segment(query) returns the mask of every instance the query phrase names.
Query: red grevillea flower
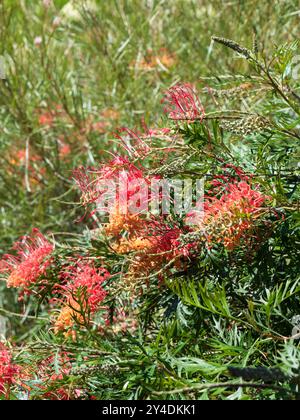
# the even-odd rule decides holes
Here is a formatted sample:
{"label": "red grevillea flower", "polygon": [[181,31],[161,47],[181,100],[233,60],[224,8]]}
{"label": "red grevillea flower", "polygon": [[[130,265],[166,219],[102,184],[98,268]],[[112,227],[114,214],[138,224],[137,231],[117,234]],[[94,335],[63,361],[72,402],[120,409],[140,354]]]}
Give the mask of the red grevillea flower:
{"label": "red grevillea flower", "polygon": [[15,383],[19,375],[21,370],[19,366],[13,364],[12,360],[12,356],[10,350],[2,343],[0,343],[0,395],[7,395],[11,386]]}
{"label": "red grevillea flower", "polygon": [[54,328],[55,333],[62,331],[64,331],[66,336],[72,336],[74,340],[76,337],[73,327],[77,320],[82,325],[84,321],[84,316],[86,313],[93,314],[99,310],[101,305],[107,294],[102,285],[105,280],[109,279],[110,275],[104,268],[96,269],[93,264],[88,264],[83,262],[79,262],[74,266],[68,266],[62,274],[62,276],[67,283],[62,288],[64,297],[61,301],[62,305],[60,313],[55,321]]}
{"label": "red grevillea flower", "polygon": [[94,203],[100,198],[103,193],[103,181],[107,180],[118,181],[120,177],[129,176],[129,180],[136,179],[143,177],[143,172],[130,162],[128,158],[119,156],[115,156],[111,161],[102,165],[98,168],[92,167],[87,168],[83,167],[79,167],[73,171],[73,177],[82,194],[82,201],[83,205]]}
{"label": "red grevillea flower", "polygon": [[73,174],[75,181],[82,192],[81,200],[84,206],[96,203],[98,212],[104,211],[112,214],[127,213],[130,201],[142,188],[145,193],[144,198],[147,202],[140,203],[140,208],[146,207],[149,199],[145,188],[151,184],[151,178],[144,175],[143,171],[129,161],[127,157],[115,156],[111,161],[97,168],[86,168],[82,167],[75,170]]}
{"label": "red grevillea flower", "polygon": [[128,158],[120,156],[115,156],[111,161],[103,165],[102,165],[101,169],[99,173],[99,178],[108,179],[113,179],[111,178],[118,179],[119,174],[128,173],[130,179],[143,178],[143,171],[133,164]]}
{"label": "red grevillea flower", "polygon": [[[29,393],[33,390],[35,394],[38,392],[40,397],[49,400],[67,400],[74,399],[75,395],[79,390],[75,390],[71,387],[65,385],[64,381],[70,373],[72,368],[72,359],[67,352],[59,352],[44,359],[37,362],[37,364],[30,364],[27,369],[22,378]],[[30,383],[34,383],[34,388],[31,389]]]}
{"label": "red grevillea flower", "polygon": [[72,295],[77,295],[78,291],[86,291],[87,304],[90,312],[95,313],[99,308],[100,303],[105,299],[107,293],[102,286],[103,282],[110,278],[110,274],[106,269],[102,268],[99,269],[95,268],[93,264],[81,263],[77,263],[76,267],[69,267],[68,270],[71,274],[70,274],[68,283],[65,289]]}
{"label": "red grevillea flower", "polygon": [[242,181],[241,182],[229,184],[220,198],[216,197],[207,197],[204,203],[204,217],[199,221],[199,225],[209,243],[223,243],[227,249],[232,249],[240,244],[242,239],[248,240],[251,236],[251,233],[255,227],[255,222],[261,215],[263,210],[262,205],[271,198],[254,189],[246,182]]}
{"label": "red grevillea flower", "polygon": [[[170,226],[161,218],[157,218],[153,217],[149,220],[138,216],[130,216],[126,218],[117,217],[119,218],[111,218],[110,224],[105,229],[105,233],[111,237],[111,246],[117,253],[121,254],[132,253],[131,258],[131,262],[129,266],[125,277],[128,281],[127,284],[131,291],[135,293],[139,291],[139,287],[135,288],[138,283],[140,278],[144,278],[154,273],[165,271],[164,267],[173,265],[181,269],[186,262],[186,257],[189,257],[193,248],[195,248],[195,244],[182,245],[180,241],[180,237],[189,230],[186,228],[182,228],[176,225]],[[126,230],[126,235],[122,234]]]}
{"label": "red grevillea flower", "polygon": [[188,84],[177,84],[169,89],[166,93],[165,97],[163,101],[166,105],[164,110],[168,115],[170,119],[177,120],[186,120],[191,121],[198,120],[202,121],[205,114],[203,106],[200,99],[194,89],[192,85]]}
{"label": "red grevillea flower", "polygon": [[48,258],[53,251],[54,247],[40,232],[38,229],[33,229],[31,235],[22,238],[14,244],[13,249],[17,251],[16,255],[4,255],[3,259],[0,262],[0,272],[8,274],[7,281],[7,287],[13,287],[27,289],[30,285],[35,283],[46,271],[50,264],[50,260]]}
{"label": "red grevillea flower", "polygon": [[218,199],[214,197],[209,199],[206,206],[206,211],[208,211],[209,215],[218,215],[219,212],[226,213],[228,210],[232,214],[243,216],[248,216],[257,212],[261,207],[268,197],[263,194],[257,190],[251,188],[251,186],[246,182],[242,181],[238,183],[229,184],[227,187],[227,191]]}
{"label": "red grevillea flower", "polygon": [[97,168],[86,168],[82,166],[73,170],[73,177],[78,187],[81,191],[82,195],[81,196],[81,201],[84,206],[96,202],[100,195],[100,193],[97,189],[96,183],[97,179],[96,179],[94,174],[97,172]]}

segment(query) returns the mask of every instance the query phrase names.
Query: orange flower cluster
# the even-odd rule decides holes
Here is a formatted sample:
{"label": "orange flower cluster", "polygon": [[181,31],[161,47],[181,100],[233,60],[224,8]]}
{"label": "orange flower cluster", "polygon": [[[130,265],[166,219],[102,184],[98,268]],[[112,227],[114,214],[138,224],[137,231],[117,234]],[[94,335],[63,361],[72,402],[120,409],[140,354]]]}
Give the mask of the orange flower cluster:
{"label": "orange flower cluster", "polygon": [[152,50],[149,50],[143,58],[143,59],[135,61],[133,65],[140,70],[150,71],[156,68],[160,67],[164,67],[168,69],[176,64],[176,57],[174,53],[170,53],[167,49],[161,48],[156,55]]}
{"label": "orange flower cluster", "polygon": [[84,320],[83,316],[81,312],[80,304],[70,297],[65,303],[60,310],[59,314],[54,322],[54,331],[57,335],[59,332],[63,332],[66,338],[72,337],[73,341],[76,341],[76,332],[74,329],[74,323],[78,323],[82,325],[84,324]]}
{"label": "orange flower cluster", "polygon": [[139,289],[136,285],[146,283],[138,281],[140,278],[146,280],[147,276],[152,274],[161,272],[166,265],[172,261],[178,268],[182,266],[182,259],[188,256],[190,246],[181,246],[179,242],[179,237],[184,231],[176,225],[170,226],[161,218],[147,218],[137,215],[122,215],[115,213],[110,215],[110,223],[104,227],[104,234],[111,238],[111,246],[117,253],[122,254],[132,253],[127,273],[125,277],[126,283],[131,292],[137,293]]}
{"label": "orange flower cluster", "polygon": [[[130,254],[128,268],[125,278],[128,284],[134,288],[139,279],[146,279],[152,275],[156,276],[165,271],[166,267],[182,269],[200,244],[206,243],[209,248],[214,244],[222,244],[226,249],[231,250],[243,243],[253,239],[257,225],[263,213],[263,205],[269,198],[251,186],[251,178],[247,176],[242,169],[230,164],[224,164],[224,172],[213,180],[210,195],[206,198],[204,215],[199,222],[195,216],[194,227],[183,220],[180,224],[171,217],[166,218],[149,213],[145,214],[130,211],[130,206],[126,207],[126,211],[120,209],[119,202],[121,191],[117,191],[114,204],[104,210],[109,211],[109,223],[103,226],[102,233],[109,238],[111,246],[117,254]],[[145,169],[133,163],[130,159],[145,159],[151,152],[151,144],[145,141],[145,137],[123,127],[117,136],[130,158],[120,156],[116,156],[109,162],[102,165],[98,168],[80,168],[74,172],[74,177],[82,193],[82,202],[84,206],[97,203],[97,208],[94,212],[99,211],[99,200],[103,194],[103,181],[108,180],[116,181],[125,180],[129,186],[125,191],[126,204],[130,202],[130,197],[135,197],[138,187],[129,188],[139,179],[150,186],[152,179],[147,174]],[[200,100],[191,85],[181,84],[173,87],[168,91],[165,100],[167,104],[166,111],[171,119],[201,120],[204,116],[204,110]],[[200,233],[201,240],[191,243],[186,243],[180,238],[190,232]],[[150,200],[149,194],[141,194],[139,200]],[[143,201],[139,206],[143,209]],[[192,212],[189,217],[193,216]]]}
{"label": "orange flower cluster", "polygon": [[[53,292],[58,292],[62,299],[52,299],[52,302],[59,302],[60,312],[55,321],[54,331],[57,333],[64,330],[66,336],[71,336],[75,337],[74,326],[76,322],[80,325],[85,325],[90,319],[90,315],[95,313],[99,309],[102,302],[106,296],[106,292],[102,286],[103,282],[109,279],[110,276],[106,269],[96,269],[93,263],[84,263],[79,256],[74,265],[68,265],[60,275],[61,284],[55,286]],[[38,290],[42,291],[47,283],[47,270],[53,262],[52,254],[54,250],[54,246],[42,235],[38,229],[33,229],[31,236],[25,236],[15,243],[13,248],[16,252],[16,255],[5,255],[0,262],[0,272],[6,276],[7,286],[21,289],[20,300],[22,299],[24,294],[29,295],[35,286],[35,293]]]}

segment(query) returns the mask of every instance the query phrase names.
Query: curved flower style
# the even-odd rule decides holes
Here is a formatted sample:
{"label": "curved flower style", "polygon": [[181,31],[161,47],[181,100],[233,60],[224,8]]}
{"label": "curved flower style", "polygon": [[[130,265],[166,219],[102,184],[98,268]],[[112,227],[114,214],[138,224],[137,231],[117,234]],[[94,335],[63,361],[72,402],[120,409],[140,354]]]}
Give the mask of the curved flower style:
{"label": "curved flower style", "polygon": [[128,152],[129,156],[136,158],[137,157],[141,158],[147,155],[151,150],[150,146],[148,145],[139,133],[128,128],[124,127],[119,129],[115,135],[121,142],[125,150]]}
{"label": "curved flower style", "polygon": [[23,288],[25,291],[32,284],[34,284],[46,271],[50,264],[49,258],[55,247],[42,235],[38,229],[33,229],[31,235],[22,238],[14,244],[13,249],[17,251],[17,255],[4,255],[3,259],[0,262],[0,272],[8,274],[7,283],[7,287]]}
{"label": "curved flower style", "polygon": [[197,120],[202,121],[205,115],[205,112],[201,101],[192,85],[188,84],[177,84],[169,89],[166,93],[165,97],[163,101],[166,105],[164,110],[168,115],[170,119],[177,120],[184,120],[193,121]]}

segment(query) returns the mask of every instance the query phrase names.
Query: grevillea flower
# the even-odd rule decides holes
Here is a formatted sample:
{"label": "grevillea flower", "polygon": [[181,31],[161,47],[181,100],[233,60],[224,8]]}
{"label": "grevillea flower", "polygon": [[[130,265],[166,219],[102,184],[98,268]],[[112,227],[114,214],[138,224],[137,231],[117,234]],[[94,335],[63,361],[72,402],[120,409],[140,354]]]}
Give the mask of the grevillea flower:
{"label": "grevillea flower", "polygon": [[57,334],[63,331],[65,338],[72,337],[73,341],[76,341],[76,332],[74,328],[76,321],[82,325],[85,322],[81,314],[80,316],[80,304],[70,297],[69,297],[65,303],[61,308],[59,313],[54,323],[54,333]]}
{"label": "grevillea flower", "polygon": [[61,159],[65,159],[66,158],[71,154],[72,150],[70,145],[66,143],[62,142],[60,142],[59,147],[59,155]]}
{"label": "grevillea flower", "polygon": [[97,189],[96,184],[97,180],[95,177],[96,168],[86,168],[82,166],[73,170],[73,177],[78,187],[81,191],[81,201],[84,206],[91,204],[96,202],[100,195],[100,193]]}
{"label": "grevillea flower", "polygon": [[4,255],[3,259],[0,262],[0,272],[7,274],[7,287],[12,287],[21,288],[25,290],[30,286],[38,281],[38,280],[46,271],[50,264],[50,260],[49,257],[53,251],[54,247],[40,232],[38,229],[33,229],[31,235],[22,238],[14,244],[13,248],[16,252],[16,255]]}
{"label": "grevillea flower", "polygon": [[[98,168],[87,168],[81,167],[72,172],[76,182],[82,193],[81,201],[85,207],[91,204],[97,204],[97,210],[117,214],[122,213],[127,213],[131,200],[141,188],[145,187],[151,183],[151,179],[144,175],[143,171],[129,161],[129,159],[121,156],[116,156],[109,162],[102,165]],[[146,196],[147,203],[140,203],[140,207],[143,208],[147,205],[149,197]]]}
{"label": "grevillea flower", "polygon": [[125,214],[127,215],[120,214],[117,212],[112,212],[110,216],[109,223],[104,227],[104,231],[106,235],[121,239],[123,237],[123,233],[126,232],[126,237],[129,238],[135,237],[144,229],[145,225],[145,220],[137,215]]}
{"label": "grevillea flower", "polygon": [[10,350],[2,343],[0,343],[0,395],[8,396],[10,388],[13,384],[15,384],[18,377],[22,369],[17,365],[13,364],[12,360],[12,356]]}
{"label": "grevillea flower", "polygon": [[102,286],[103,282],[109,279],[110,275],[107,270],[103,268],[99,269],[95,268],[93,264],[79,263],[74,267],[69,267],[67,270],[71,272],[68,283],[66,287],[69,293],[76,296],[79,290],[84,291],[85,289],[87,300],[87,304],[90,312],[95,313],[98,309],[100,304],[106,296],[106,292]]}
{"label": "grevillea flower", "polygon": [[106,108],[108,109],[104,109],[101,113],[101,117],[106,118],[104,119],[114,120],[118,120],[120,118],[120,114],[116,109],[110,108]]}
{"label": "grevillea flower", "polygon": [[202,121],[204,117],[205,113],[201,101],[192,85],[188,84],[177,84],[169,89],[166,93],[163,101],[166,105],[164,110],[168,115],[170,119],[177,120],[184,120],[193,121],[197,120]]}
{"label": "grevillea flower", "polygon": [[129,215],[126,217],[119,215],[110,218],[110,223],[104,228],[105,234],[109,236],[111,246],[117,253],[122,254],[131,253],[129,266],[126,274],[124,277],[124,285],[133,294],[138,293],[142,284],[146,281],[140,281],[141,278],[146,278],[151,274],[165,271],[164,267],[169,266],[176,266],[179,268],[186,263],[186,257],[189,257],[191,245],[181,245],[180,240],[181,235],[189,228],[184,229],[176,225],[170,226],[161,218],[152,217],[148,219],[138,216]]}
{"label": "grevillea flower", "polygon": [[102,286],[103,282],[110,278],[110,274],[104,268],[98,269],[92,264],[79,262],[74,266],[68,266],[62,274],[66,282],[66,284],[60,287],[62,288],[64,297],[62,301],[62,307],[59,315],[55,321],[54,330],[56,334],[60,331],[65,331],[67,336],[71,335],[74,337],[73,327],[77,320],[78,324],[83,324],[86,316],[88,317],[98,311],[107,294]]}
{"label": "grevillea flower", "polygon": [[[35,395],[38,394],[40,398],[51,400],[68,400],[76,398],[77,390],[72,389],[69,385],[65,385],[64,381],[70,373],[72,368],[72,357],[66,352],[58,352],[54,355],[52,355],[42,360],[39,360],[37,364],[31,364],[26,368],[26,372],[23,376],[23,387],[27,388],[29,393],[34,392]],[[35,383],[32,390],[31,383]]]}
{"label": "grevillea flower", "polygon": [[242,240],[250,239],[252,233],[255,227],[256,220],[259,219],[263,212],[262,205],[270,198],[255,189],[252,189],[250,184],[242,180],[241,182],[229,184],[220,198],[208,196],[205,201],[204,206],[204,216],[199,222],[199,226],[205,236],[208,243],[222,243],[227,249],[231,250],[240,244]]}
{"label": "grevillea flower", "polygon": [[174,53],[170,53],[167,49],[163,48],[161,48],[156,55],[152,50],[148,50],[144,58],[140,60],[137,60],[131,64],[136,68],[140,69],[141,70],[147,70],[149,71],[155,69],[156,67],[167,68],[171,67],[175,64],[176,60],[176,57]]}

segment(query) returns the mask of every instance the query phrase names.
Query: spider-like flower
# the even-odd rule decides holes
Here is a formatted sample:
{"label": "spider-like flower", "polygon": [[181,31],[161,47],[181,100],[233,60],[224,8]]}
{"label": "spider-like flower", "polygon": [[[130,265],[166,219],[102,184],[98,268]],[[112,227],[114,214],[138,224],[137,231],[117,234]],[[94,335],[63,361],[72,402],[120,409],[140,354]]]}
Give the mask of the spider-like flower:
{"label": "spider-like flower", "polygon": [[170,119],[175,120],[182,120],[193,121],[197,120],[201,122],[205,116],[205,112],[201,101],[192,85],[188,84],[177,84],[169,89],[166,93],[165,97],[163,101],[166,105],[164,110],[168,115]]}
{"label": "spider-like flower", "polygon": [[31,235],[22,238],[14,244],[13,248],[16,252],[16,255],[5,255],[0,262],[0,272],[8,275],[7,280],[7,287],[21,288],[25,290],[33,284],[37,282],[40,277],[44,275],[51,262],[49,257],[54,250],[54,246],[49,242],[45,238],[38,229],[33,229]]}
{"label": "spider-like flower", "polygon": [[6,395],[9,391],[10,387],[14,384],[17,378],[20,373],[20,367],[12,363],[12,356],[10,350],[2,343],[0,343],[0,395]]}
{"label": "spider-like flower", "polygon": [[205,236],[208,243],[222,243],[227,249],[231,250],[240,244],[241,240],[246,240],[251,238],[251,233],[255,228],[255,223],[262,215],[264,203],[270,198],[259,191],[252,188],[250,184],[244,181],[236,183],[232,183],[227,186],[220,198],[216,197],[207,197],[204,204],[204,216],[199,222],[199,226]]}
{"label": "spider-like flower", "polygon": [[103,282],[109,279],[110,275],[107,270],[103,268],[99,269],[95,268],[93,264],[81,263],[77,263],[76,267],[69,267],[67,270],[71,272],[68,283],[66,288],[70,294],[77,295],[79,291],[84,292],[85,290],[87,303],[90,312],[95,313],[98,309],[100,304],[106,296],[106,292],[102,286]]}
{"label": "spider-like flower", "polygon": [[150,177],[145,176],[143,171],[135,165],[131,163],[129,159],[121,156],[116,156],[111,161],[102,165],[98,168],[85,168],[81,167],[73,172],[74,179],[82,193],[81,201],[84,206],[97,205],[97,209],[93,211],[106,212],[110,214],[126,214],[128,211],[133,199],[139,191],[143,191],[144,202],[138,204],[138,210],[148,207],[148,187],[151,183]]}
{"label": "spider-like flower", "polygon": [[65,385],[65,380],[70,373],[71,372],[73,359],[71,355],[64,351],[60,351],[43,359],[37,359],[36,362],[27,365],[22,376],[22,387],[27,389],[29,393],[34,392],[34,396],[38,394],[40,398],[47,400],[67,400],[74,399],[75,393],[80,390],[75,390]]}
{"label": "spider-like flower", "polygon": [[132,294],[139,293],[141,284],[146,283],[139,280],[145,279],[151,275],[160,272],[168,271],[163,268],[174,266],[181,268],[187,262],[186,257],[190,257],[190,252],[193,244],[183,246],[180,242],[181,235],[185,233],[187,229],[175,225],[168,225],[162,218],[152,217],[150,219],[130,215],[125,218],[120,216],[112,218],[110,222],[105,229],[105,233],[111,237],[111,247],[119,254],[124,254],[131,253],[131,261],[124,279],[125,285]]}
{"label": "spider-like flower", "polygon": [[103,287],[103,282],[109,279],[110,275],[107,270],[103,268],[99,269],[95,268],[93,264],[79,262],[74,266],[68,266],[62,274],[67,283],[62,287],[64,297],[62,300],[62,308],[55,322],[54,329],[55,333],[61,331],[65,331],[65,336],[72,336],[75,338],[73,327],[75,323],[84,324],[86,315],[88,319],[90,314],[93,314],[99,310],[101,305],[107,294]]}

